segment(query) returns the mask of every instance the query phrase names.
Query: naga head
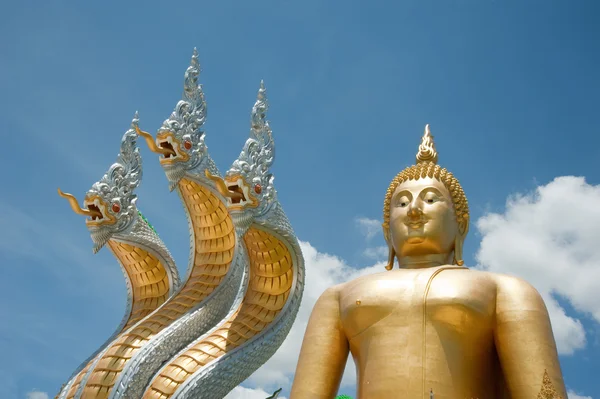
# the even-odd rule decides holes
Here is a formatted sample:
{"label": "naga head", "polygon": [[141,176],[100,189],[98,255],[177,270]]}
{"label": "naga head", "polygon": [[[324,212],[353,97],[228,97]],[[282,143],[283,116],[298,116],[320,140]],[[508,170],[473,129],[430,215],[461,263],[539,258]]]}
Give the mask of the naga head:
{"label": "naga head", "polygon": [[91,189],[86,193],[83,207],[80,206],[77,200],[73,195],[65,193],[58,189],[59,195],[68,200],[74,212],[81,215],[88,216],[86,223],[94,243],[93,253],[98,252],[114,234],[120,233],[132,226],[137,217],[136,198],[134,191],[140,184],[142,176],[142,165],[139,149],[136,145],[138,122],[137,111],[130,128],[124,135],[122,139],[120,152],[116,161],[99,181],[93,184]]}
{"label": "naga head", "polygon": [[276,191],[273,185],[274,176],[268,171],[274,160],[275,151],[271,128],[266,120],[266,113],[268,106],[264,84],[262,81],[261,83],[256,102],[252,108],[250,137],[246,142],[238,158],[233,163],[231,167],[227,172],[224,179],[210,174],[207,169],[206,176],[213,181],[220,193],[227,198],[227,205],[232,217],[243,225],[249,224],[251,220],[264,216],[276,202]]}
{"label": "naga head", "polygon": [[179,101],[170,117],[164,121],[157,133],[156,139],[150,134],[136,127],[137,133],[144,138],[151,151],[161,155],[160,162],[166,173],[170,190],[174,189],[186,172],[195,169],[208,158],[206,146],[204,142],[204,131],[201,129],[206,119],[206,104],[202,87],[198,83],[200,68],[197,50],[194,50],[190,65],[185,72],[183,99]]}

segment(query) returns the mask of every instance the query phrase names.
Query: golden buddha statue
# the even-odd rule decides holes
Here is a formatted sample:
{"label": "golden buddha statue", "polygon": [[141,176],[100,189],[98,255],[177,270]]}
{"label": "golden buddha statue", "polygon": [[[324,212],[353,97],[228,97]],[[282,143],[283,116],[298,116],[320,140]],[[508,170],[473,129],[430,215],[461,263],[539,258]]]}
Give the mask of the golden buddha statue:
{"label": "golden buddha statue", "polygon": [[[402,171],[392,181],[385,196],[383,231],[389,250],[388,271],[362,277],[327,289],[316,303],[306,329],[290,399],[332,399],[336,396],[349,352],[353,357],[357,372],[357,399],[410,399],[434,397],[438,399],[502,399],[567,398],[548,312],[540,295],[530,284],[518,278],[466,268],[462,259],[463,244],[469,228],[469,214],[467,200],[457,178],[437,164],[437,153],[427,125],[415,164]],[[391,270],[397,258],[401,270]]]}

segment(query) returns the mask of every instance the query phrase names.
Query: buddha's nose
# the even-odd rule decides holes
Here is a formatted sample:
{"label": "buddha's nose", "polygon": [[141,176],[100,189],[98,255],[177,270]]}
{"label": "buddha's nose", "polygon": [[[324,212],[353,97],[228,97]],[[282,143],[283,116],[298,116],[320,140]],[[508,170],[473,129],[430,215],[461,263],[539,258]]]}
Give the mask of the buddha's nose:
{"label": "buddha's nose", "polygon": [[408,217],[412,219],[421,219],[423,213],[421,208],[418,203],[417,205],[414,201],[410,203],[408,212],[407,213]]}

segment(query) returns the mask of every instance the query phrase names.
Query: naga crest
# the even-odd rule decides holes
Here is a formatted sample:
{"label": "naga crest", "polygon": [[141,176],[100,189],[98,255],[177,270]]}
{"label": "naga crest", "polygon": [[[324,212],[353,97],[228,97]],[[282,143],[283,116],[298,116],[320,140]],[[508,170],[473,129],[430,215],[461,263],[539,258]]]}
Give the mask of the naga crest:
{"label": "naga crest", "polygon": [[137,111],[131,124],[131,128],[123,135],[120,152],[116,161],[99,181],[93,184],[84,199],[84,208],[80,208],[75,198],[70,194],[66,194],[59,190],[59,194],[68,199],[74,212],[90,217],[85,221],[94,243],[93,253],[98,252],[114,234],[122,233],[132,226],[137,217],[138,213],[135,203],[137,198],[133,191],[139,186],[142,176],[142,164],[139,149],[136,145],[138,120]]}
{"label": "naga crest", "polygon": [[[276,202],[276,191],[273,184],[274,178],[269,169],[274,160],[275,151],[271,128],[266,118],[266,113],[268,105],[264,83],[261,83],[256,102],[252,108],[250,136],[247,140],[239,156],[226,173],[224,180],[217,184],[219,191],[227,197],[227,205],[233,218],[243,225],[266,214]],[[210,179],[217,181],[215,177],[207,175]]]}
{"label": "naga crest", "polygon": [[173,190],[186,173],[198,167],[207,160],[207,148],[204,142],[204,131],[201,129],[206,119],[206,104],[202,87],[198,82],[200,67],[198,60],[198,53],[195,48],[190,65],[185,72],[183,96],[168,119],[164,121],[157,133],[156,140],[150,134],[137,129],[138,134],[143,136],[151,150],[162,155],[160,162],[169,181],[169,189]]}

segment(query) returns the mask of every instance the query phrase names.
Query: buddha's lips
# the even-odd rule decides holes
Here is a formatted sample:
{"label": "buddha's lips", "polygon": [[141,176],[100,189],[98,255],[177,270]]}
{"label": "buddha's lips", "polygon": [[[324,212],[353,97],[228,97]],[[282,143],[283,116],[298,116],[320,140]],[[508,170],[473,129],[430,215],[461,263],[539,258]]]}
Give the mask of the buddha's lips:
{"label": "buddha's lips", "polygon": [[426,220],[420,220],[418,221],[409,221],[405,222],[405,225],[411,228],[416,229],[423,227],[427,222]]}

